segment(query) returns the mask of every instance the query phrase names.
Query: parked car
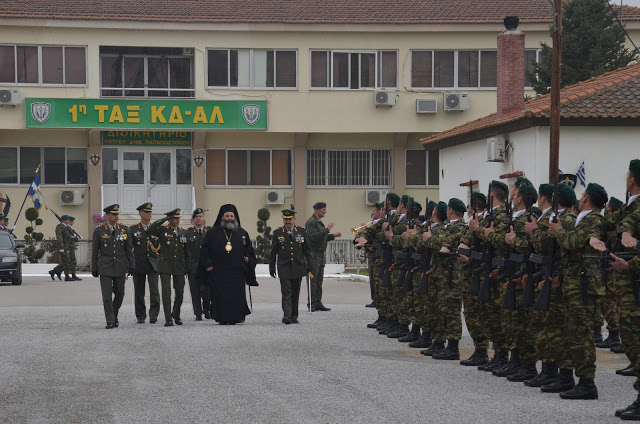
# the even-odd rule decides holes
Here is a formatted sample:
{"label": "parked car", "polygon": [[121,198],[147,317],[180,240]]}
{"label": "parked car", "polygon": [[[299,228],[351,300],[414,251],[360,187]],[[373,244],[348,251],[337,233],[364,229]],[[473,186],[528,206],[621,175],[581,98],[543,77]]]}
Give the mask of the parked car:
{"label": "parked car", "polygon": [[15,242],[14,237],[8,231],[0,230],[0,282],[11,281],[13,285],[22,285],[22,258],[19,249],[25,247],[24,243]]}

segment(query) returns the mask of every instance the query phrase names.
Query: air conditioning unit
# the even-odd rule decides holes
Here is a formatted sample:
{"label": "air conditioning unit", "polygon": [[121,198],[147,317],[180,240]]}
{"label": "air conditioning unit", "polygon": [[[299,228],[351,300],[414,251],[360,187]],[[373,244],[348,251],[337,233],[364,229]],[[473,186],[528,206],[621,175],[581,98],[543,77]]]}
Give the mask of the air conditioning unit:
{"label": "air conditioning unit", "polygon": [[487,162],[504,162],[506,159],[506,154],[507,142],[505,137],[493,137],[487,139]]}
{"label": "air conditioning unit", "polygon": [[284,204],[285,197],[284,195],[284,191],[268,190],[266,193],[266,204],[269,205],[277,205]]}
{"label": "air conditioning unit", "polygon": [[375,203],[379,203],[384,201],[387,195],[388,191],[386,190],[366,190],[365,195],[365,203],[368,205],[374,205]]}
{"label": "air conditioning unit", "polygon": [[444,111],[461,111],[470,109],[470,99],[468,93],[444,93]]}
{"label": "air conditioning unit", "polygon": [[59,196],[60,204],[63,205],[81,205],[83,202],[83,195],[81,190],[60,190]]}
{"label": "air conditioning unit", "polygon": [[432,114],[437,113],[437,99],[416,99],[416,113],[421,114]]}
{"label": "air conditioning unit", "polygon": [[388,106],[390,107],[396,104],[396,97],[395,90],[376,90],[374,94],[374,102],[377,107],[384,106]]}
{"label": "air conditioning unit", "polygon": [[18,105],[22,103],[22,97],[18,89],[12,88],[8,88],[0,87],[0,105],[14,105],[12,106]]}

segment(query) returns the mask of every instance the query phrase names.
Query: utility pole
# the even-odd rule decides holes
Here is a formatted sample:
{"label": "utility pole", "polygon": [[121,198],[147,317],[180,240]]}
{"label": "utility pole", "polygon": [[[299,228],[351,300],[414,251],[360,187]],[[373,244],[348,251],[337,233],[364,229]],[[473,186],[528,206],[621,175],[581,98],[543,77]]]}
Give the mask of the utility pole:
{"label": "utility pole", "polygon": [[549,0],[554,10],[553,19],[553,35],[552,58],[551,89],[550,134],[549,173],[549,183],[554,184],[557,179],[559,164],[560,124],[560,93],[561,71],[562,49],[562,0]]}

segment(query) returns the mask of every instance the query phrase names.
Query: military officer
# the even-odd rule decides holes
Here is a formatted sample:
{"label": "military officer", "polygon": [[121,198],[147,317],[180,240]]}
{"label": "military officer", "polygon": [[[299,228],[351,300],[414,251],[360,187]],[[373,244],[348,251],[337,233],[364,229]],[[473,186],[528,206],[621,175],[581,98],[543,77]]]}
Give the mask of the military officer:
{"label": "military officer", "polygon": [[106,330],[119,326],[118,313],[124,297],[125,275],[133,275],[135,268],[132,239],[128,227],[118,225],[119,215],[119,204],[113,204],[104,209],[106,216],[106,223],[96,227],[93,234],[91,270],[94,277],[100,277],[100,282],[106,321]]}
{"label": "military officer", "polygon": [[311,268],[314,259],[305,228],[295,225],[295,211],[292,204],[291,208],[281,211],[284,225],[273,232],[272,245],[269,263],[270,275],[276,279],[276,262],[277,264],[277,273],[280,279],[282,298],[282,307],[284,315],[281,321],[285,324],[298,323],[298,303],[302,277],[311,272]]}
{"label": "military officer", "polygon": [[[164,218],[156,221],[150,225],[148,232],[158,237],[160,244],[160,259],[157,270],[160,275],[163,308],[165,316],[165,326],[173,326],[173,320],[178,325],[182,325],[180,314],[184,291],[185,277],[188,273],[191,259],[187,241],[187,232],[179,227],[181,212],[179,208],[166,213]],[[173,309],[171,309],[171,280],[172,278],[175,295]],[[167,225],[163,224],[168,220]]]}
{"label": "military officer", "polygon": [[77,249],[77,243],[82,237],[76,233],[74,229],[72,228],[75,222],[75,217],[69,215],[67,227],[70,231],[69,246],[69,267],[71,271],[72,275],[71,276],[73,280],[78,281],[83,280],[76,275],[77,261],[75,253]]}
{"label": "military officer", "polygon": [[209,229],[205,224],[204,211],[202,208],[196,208],[192,214],[192,218],[194,226],[187,229],[187,240],[191,259],[189,277],[189,284],[193,308],[194,313],[197,321],[201,321],[203,312],[206,319],[211,319],[211,309],[210,292],[205,280],[199,277],[198,268],[202,243],[204,240]]}
{"label": "military officer", "polygon": [[70,276],[71,272],[70,264],[71,234],[67,227],[69,220],[69,215],[62,215],[60,218],[60,222],[56,227],[55,231],[57,240],[60,246],[59,251],[59,264],[54,269],[49,271],[52,281],[56,275],[60,281],[62,272],[65,274],[65,281],[74,281],[74,279]]}
{"label": "military officer", "polygon": [[147,315],[145,303],[145,293],[146,283],[148,279],[150,300],[149,316],[151,324],[156,323],[160,307],[160,298],[158,284],[158,277],[157,268],[159,261],[159,256],[160,244],[157,236],[148,233],[150,223],[152,218],[152,203],[147,202],[141,205],[137,208],[141,221],[137,224],[131,225],[130,230],[133,240],[133,245],[136,267],[133,277],[135,313],[138,323],[144,323],[146,319]]}
{"label": "military officer", "polygon": [[329,233],[335,224],[331,222],[326,228],[321,219],[326,215],[326,202],[318,202],[313,205],[314,213],[307,221],[305,227],[307,231],[314,258],[312,269],[313,276],[311,283],[311,297],[312,304],[308,306],[312,309],[310,310],[327,311],[331,310],[322,304],[322,286],[325,263],[325,253],[328,241],[341,237],[341,232]]}

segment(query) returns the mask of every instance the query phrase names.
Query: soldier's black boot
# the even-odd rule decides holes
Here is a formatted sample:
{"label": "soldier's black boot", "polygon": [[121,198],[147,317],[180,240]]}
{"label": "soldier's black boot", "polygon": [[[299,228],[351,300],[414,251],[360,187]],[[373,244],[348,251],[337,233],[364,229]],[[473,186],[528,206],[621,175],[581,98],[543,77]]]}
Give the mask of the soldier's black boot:
{"label": "soldier's black boot", "polygon": [[600,326],[594,326],[594,342],[596,345],[603,342],[603,338],[601,328]]}
{"label": "soldier's black boot", "polygon": [[478,369],[487,372],[492,372],[493,370],[501,368],[508,364],[508,351],[496,351],[492,359],[487,364],[478,366]]}
{"label": "soldier's black boot", "polygon": [[423,349],[428,348],[432,345],[432,341],[430,332],[428,331],[423,330],[421,335],[416,341],[409,343],[409,347],[414,348],[419,348]]}
{"label": "soldier's black boot", "polygon": [[460,364],[464,366],[480,366],[488,363],[489,361],[487,351],[486,349],[475,349],[474,353],[467,359],[460,361]]}
{"label": "soldier's black boot", "polygon": [[501,377],[506,377],[516,373],[522,365],[520,358],[518,349],[513,349],[511,355],[508,365],[501,368],[497,368],[492,372],[494,376]]}
{"label": "soldier's black boot", "polygon": [[73,281],[75,280],[71,277],[65,272],[65,277],[64,281]]}
{"label": "soldier's black boot", "polygon": [[625,353],[624,350],[623,345],[621,344],[618,345],[611,348],[610,347],[610,351],[614,353],[621,354]]}
{"label": "soldier's black boot", "polygon": [[459,341],[457,340],[449,339],[447,347],[439,353],[435,353],[431,356],[435,359],[442,360],[459,360],[460,357],[459,352],[459,347],[458,349]]}
{"label": "soldier's black boot", "polygon": [[55,275],[56,275],[54,270],[50,270],[49,273],[50,276],[53,281],[55,281]]}
{"label": "soldier's black boot", "polygon": [[605,340],[600,342],[601,343],[596,343],[596,347],[601,348],[609,348],[609,349],[620,345],[621,344],[619,332],[618,330],[613,330],[611,331],[610,331],[608,336]]}
{"label": "soldier's black boot", "polygon": [[593,400],[598,399],[598,392],[593,379],[588,379],[580,378],[579,383],[573,388],[567,391],[563,392],[558,395],[563,399],[567,399],[576,400],[580,399],[585,400]]}
{"label": "soldier's black boot", "polygon": [[630,417],[633,416],[633,418],[626,418],[628,420],[640,420],[640,393],[635,401],[630,405],[624,408],[619,409],[615,411],[615,416],[624,419],[626,419],[621,417],[623,414],[630,413],[628,416]]}
{"label": "soldier's black boot", "polygon": [[396,325],[393,319],[387,319],[382,325],[377,328],[379,334],[383,334],[383,335],[393,327]]}
{"label": "soldier's black boot", "polygon": [[416,341],[420,336],[420,327],[415,324],[412,324],[412,327],[410,332],[409,332],[404,336],[399,338],[398,341],[403,343],[412,342]]}
{"label": "soldier's black boot", "polygon": [[387,333],[387,337],[390,338],[399,338],[405,336],[409,331],[409,329],[408,325],[404,324],[398,324],[396,331],[390,332]]}
{"label": "soldier's black boot", "polygon": [[[632,364],[629,365],[629,366],[624,369],[620,370],[620,372],[619,374],[623,376],[635,376],[635,374],[634,369]],[[616,373],[618,372],[617,370]]]}
{"label": "soldier's black boot", "polygon": [[77,276],[76,274],[72,274],[72,276],[73,280],[77,281],[81,281],[82,279]]}
{"label": "soldier's black boot", "polygon": [[533,379],[525,380],[524,384],[529,387],[540,387],[544,385],[551,384],[556,378],[558,373],[558,369],[555,363],[550,363],[542,362],[542,369],[540,373],[535,377]]}
{"label": "soldier's black boot", "polygon": [[422,354],[426,356],[432,356],[435,354],[439,353],[445,349],[444,343],[442,342],[434,342],[431,346],[431,347],[427,349],[420,352]]}
{"label": "soldier's black boot", "polygon": [[520,367],[516,373],[508,376],[506,380],[513,382],[523,382],[527,380],[535,378],[538,375],[535,363],[533,364],[524,364]]}
{"label": "soldier's black boot", "polygon": [[375,322],[368,324],[367,323],[367,328],[370,328],[375,329],[382,323],[383,317],[379,315]]}
{"label": "soldier's black boot", "polygon": [[575,386],[572,369],[563,369],[561,368],[556,379],[550,384],[541,386],[541,391],[547,393],[559,393],[564,392],[571,389]]}

